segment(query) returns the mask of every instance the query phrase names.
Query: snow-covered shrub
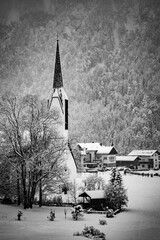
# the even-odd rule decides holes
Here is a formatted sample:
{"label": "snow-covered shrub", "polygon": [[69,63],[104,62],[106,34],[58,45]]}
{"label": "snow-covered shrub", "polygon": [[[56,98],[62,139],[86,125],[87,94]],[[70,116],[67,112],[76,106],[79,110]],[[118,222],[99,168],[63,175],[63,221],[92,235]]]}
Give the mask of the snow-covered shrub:
{"label": "snow-covered shrub", "polygon": [[99,220],[99,224],[102,225],[107,225],[107,224],[106,220],[100,219]]}

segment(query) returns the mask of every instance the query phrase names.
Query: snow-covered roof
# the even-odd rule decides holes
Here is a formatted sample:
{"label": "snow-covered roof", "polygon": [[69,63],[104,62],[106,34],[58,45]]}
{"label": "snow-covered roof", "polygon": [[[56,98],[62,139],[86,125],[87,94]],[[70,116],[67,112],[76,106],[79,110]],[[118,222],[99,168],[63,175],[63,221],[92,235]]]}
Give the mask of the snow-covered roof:
{"label": "snow-covered roof", "polygon": [[80,143],[76,144],[79,145],[83,150],[84,148],[87,149],[89,151],[94,151],[99,150],[97,149],[101,146],[100,143],[96,142],[92,143]]}
{"label": "snow-covered roof", "polygon": [[156,150],[134,150],[127,155],[131,156],[152,156],[158,151]]}
{"label": "snow-covered roof", "polygon": [[86,191],[80,194],[79,197],[90,197],[92,199],[103,199],[105,194],[104,190],[89,190],[91,191]]}
{"label": "snow-covered roof", "polygon": [[[109,154],[114,147],[112,146],[105,146],[97,142],[93,143],[80,143],[76,144],[79,145],[82,149],[86,149],[88,151],[96,151],[97,154]],[[85,151],[84,154],[85,156]]]}
{"label": "snow-covered roof", "polygon": [[134,161],[139,157],[137,156],[131,156],[127,155],[129,156],[116,156],[116,161],[130,161],[130,162]]}
{"label": "snow-covered roof", "polygon": [[107,146],[109,147],[105,146],[100,146],[98,149],[97,154],[109,154],[113,148],[113,146]]}

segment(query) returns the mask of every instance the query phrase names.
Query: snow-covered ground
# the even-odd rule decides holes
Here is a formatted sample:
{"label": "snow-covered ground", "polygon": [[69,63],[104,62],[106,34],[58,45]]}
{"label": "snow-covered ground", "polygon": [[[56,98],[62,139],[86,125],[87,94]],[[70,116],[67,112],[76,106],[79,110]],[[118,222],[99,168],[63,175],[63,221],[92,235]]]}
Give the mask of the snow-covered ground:
{"label": "snow-covered ground", "polygon": [[[18,207],[14,206],[9,206],[0,204],[0,239],[3,240],[52,240],[81,240],[86,238],[73,236],[74,232],[83,230],[84,226],[93,226],[106,234],[106,240],[160,240],[160,177],[145,177],[133,175],[123,175],[124,186],[128,189],[128,195],[129,201],[127,210],[117,215],[111,219],[107,218],[102,214],[85,214],[83,218],[77,221],[73,221],[71,217],[71,212],[70,208],[67,208],[67,218],[64,217],[64,207],[53,207],[56,212],[56,217],[54,222],[47,221],[47,217],[51,208],[45,207],[39,208],[35,205],[33,209],[22,210],[24,214],[21,222],[15,220]],[[99,225],[99,219],[105,219],[108,224],[103,226]],[[102,176],[107,180],[109,177],[109,173]]]}
{"label": "snow-covered ground", "polygon": [[117,240],[156,240],[160,239],[160,177],[146,177],[131,175],[123,176],[124,184],[128,190],[128,194],[129,200],[127,211],[124,212],[116,216],[115,227],[114,231],[109,231],[111,237],[108,239]]}

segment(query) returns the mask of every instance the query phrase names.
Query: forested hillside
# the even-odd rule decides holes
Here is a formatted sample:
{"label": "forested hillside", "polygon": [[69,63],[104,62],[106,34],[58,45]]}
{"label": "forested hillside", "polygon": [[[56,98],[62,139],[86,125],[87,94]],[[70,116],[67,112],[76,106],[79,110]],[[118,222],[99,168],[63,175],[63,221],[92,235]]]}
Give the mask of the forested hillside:
{"label": "forested hillside", "polygon": [[69,136],[79,142],[99,141],[107,145],[113,143],[119,153],[124,154],[133,149],[160,149],[160,35],[160,0],[76,0],[66,0],[60,1],[50,0],[46,6],[42,0],[37,6],[35,0],[33,5],[25,5],[25,1],[17,11],[17,18],[13,21],[8,21],[4,11],[4,16],[0,20],[0,70],[1,94],[8,90],[23,94],[30,93],[39,94],[43,98],[47,98],[52,89],[56,46],[56,35],[59,34],[59,40],[64,86],[69,98]]}

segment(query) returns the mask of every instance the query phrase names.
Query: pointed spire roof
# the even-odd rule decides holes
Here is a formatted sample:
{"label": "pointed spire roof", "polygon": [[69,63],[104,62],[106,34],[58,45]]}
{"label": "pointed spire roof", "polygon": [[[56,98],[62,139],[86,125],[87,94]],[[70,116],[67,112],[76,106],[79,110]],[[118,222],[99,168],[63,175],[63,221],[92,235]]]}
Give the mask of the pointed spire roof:
{"label": "pointed spire roof", "polygon": [[57,37],[57,44],[56,55],[55,64],[54,77],[53,84],[53,88],[58,88],[63,87],[63,83],[62,76],[61,67],[60,56],[59,49],[58,34]]}

